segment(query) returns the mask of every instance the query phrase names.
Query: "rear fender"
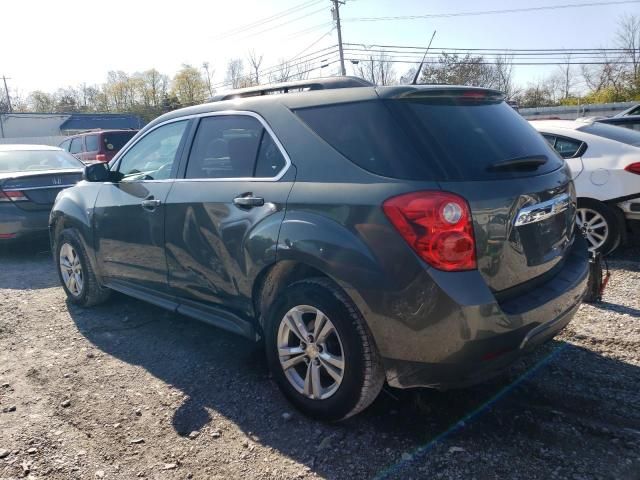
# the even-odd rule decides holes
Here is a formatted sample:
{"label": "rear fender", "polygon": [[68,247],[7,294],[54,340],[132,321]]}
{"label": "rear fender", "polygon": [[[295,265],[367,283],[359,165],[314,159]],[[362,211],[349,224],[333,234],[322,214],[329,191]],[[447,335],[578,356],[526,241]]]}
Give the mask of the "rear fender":
{"label": "rear fender", "polygon": [[343,282],[347,285],[363,285],[372,284],[379,279],[372,278],[372,275],[378,275],[382,273],[378,262],[368,245],[354,232],[345,226],[328,217],[308,212],[292,212],[288,211],[282,224],[279,236],[277,254],[277,260],[293,260],[305,263],[324,272],[339,282]]}
{"label": "rear fender", "polygon": [[367,302],[358,292],[373,291],[384,287],[385,276],[380,264],[367,244],[352,230],[330,218],[314,213],[293,211],[289,210],[282,224],[278,242],[277,255],[277,264],[293,262],[305,265],[320,272],[331,279],[346,292],[365,317],[369,309]]}

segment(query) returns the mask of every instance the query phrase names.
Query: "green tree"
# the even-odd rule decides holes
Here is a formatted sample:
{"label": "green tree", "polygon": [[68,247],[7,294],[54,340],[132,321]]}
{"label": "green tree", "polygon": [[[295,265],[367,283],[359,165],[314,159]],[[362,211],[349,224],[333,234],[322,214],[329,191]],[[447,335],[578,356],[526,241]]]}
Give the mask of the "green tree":
{"label": "green tree", "polygon": [[543,82],[537,82],[535,83],[530,83],[529,86],[516,97],[519,106],[524,107],[536,107],[553,105],[555,103],[552,97],[552,93],[547,85]]}
{"label": "green tree", "polygon": [[476,86],[492,88],[497,87],[497,81],[494,69],[482,56],[473,56],[467,53],[463,58],[456,54],[442,53],[436,63],[425,63],[420,79],[420,83]]}
{"label": "green tree", "polygon": [[29,107],[32,112],[40,112],[44,113],[53,112],[55,109],[56,104],[56,100],[54,96],[50,94],[40,90],[35,90],[28,96],[27,100]]}
{"label": "green tree", "polygon": [[172,86],[171,91],[178,99],[180,103],[184,106],[194,105],[202,103],[206,100],[207,92],[207,87],[206,82],[203,78],[200,71],[196,68],[187,64],[183,64],[182,69],[176,73],[172,81]]}

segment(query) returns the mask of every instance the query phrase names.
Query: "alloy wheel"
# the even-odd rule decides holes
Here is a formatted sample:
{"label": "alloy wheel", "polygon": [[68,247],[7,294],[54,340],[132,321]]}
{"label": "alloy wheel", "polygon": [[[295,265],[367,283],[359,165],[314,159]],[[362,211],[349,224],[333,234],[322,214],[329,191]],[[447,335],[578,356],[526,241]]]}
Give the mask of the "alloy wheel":
{"label": "alloy wheel", "polygon": [[607,222],[603,216],[598,212],[592,209],[586,208],[578,208],[576,216],[576,222],[578,227],[589,243],[589,251],[595,251],[602,247],[606,242],[609,235],[609,227]]}
{"label": "alloy wheel", "polygon": [[342,343],[336,328],[329,318],[321,311],[314,307],[306,305],[299,305],[289,310],[281,320],[278,331],[277,339],[280,364],[289,383],[301,394],[308,398],[316,400],[324,400],[335,394],[343,380],[345,369],[345,358]]}
{"label": "alloy wheel", "polygon": [[73,296],[78,297],[82,294],[83,290],[84,280],[82,265],[78,254],[70,244],[65,243],[60,247],[59,260],[60,270],[63,281],[67,289]]}

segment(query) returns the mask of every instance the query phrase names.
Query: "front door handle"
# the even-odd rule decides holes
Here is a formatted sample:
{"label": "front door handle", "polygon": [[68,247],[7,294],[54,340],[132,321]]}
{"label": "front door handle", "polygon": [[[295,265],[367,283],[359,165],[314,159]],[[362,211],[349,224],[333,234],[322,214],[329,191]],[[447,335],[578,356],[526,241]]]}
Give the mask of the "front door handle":
{"label": "front door handle", "polygon": [[260,197],[255,197],[252,193],[248,193],[237,197],[233,199],[233,203],[238,206],[244,208],[251,208],[265,205],[264,199]]}
{"label": "front door handle", "polygon": [[149,198],[143,200],[141,203],[142,208],[146,210],[153,211],[159,206],[160,206],[162,202],[158,199],[154,199],[153,197],[149,197]]}

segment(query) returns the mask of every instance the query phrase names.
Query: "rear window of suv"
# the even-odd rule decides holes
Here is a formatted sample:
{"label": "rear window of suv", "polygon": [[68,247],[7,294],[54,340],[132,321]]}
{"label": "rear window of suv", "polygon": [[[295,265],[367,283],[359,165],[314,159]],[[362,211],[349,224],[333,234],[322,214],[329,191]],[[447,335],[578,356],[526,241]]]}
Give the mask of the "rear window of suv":
{"label": "rear window of suv", "polygon": [[[557,154],[548,144],[522,117],[503,101],[483,100],[463,100],[455,98],[441,97],[440,98],[379,100],[297,109],[295,113],[323,139],[350,160],[366,170],[386,177],[417,180],[480,180],[494,178],[516,177],[546,173],[560,168],[564,164]],[[510,170],[494,171],[489,167],[500,162],[530,156],[546,156],[548,162],[534,170]]]}
{"label": "rear window of suv", "polygon": [[105,146],[105,150],[117,152],[138,132],[132,131],[130,132],[108,132],[103,134],[103,145]]}

